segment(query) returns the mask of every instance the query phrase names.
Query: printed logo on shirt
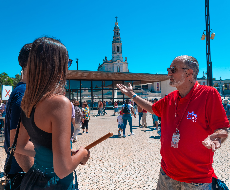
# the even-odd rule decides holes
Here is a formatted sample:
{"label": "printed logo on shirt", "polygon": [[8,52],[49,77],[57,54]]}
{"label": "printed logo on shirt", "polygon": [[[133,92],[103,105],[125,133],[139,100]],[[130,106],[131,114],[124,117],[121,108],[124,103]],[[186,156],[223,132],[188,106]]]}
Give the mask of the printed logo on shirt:
{"label": "printed logo on shirt", "polygon": [[188,111],[187,119],[190,119],[194,122],[196,122],[197,118],[197,114],[196,113],[195,115],[193,110],[190,114]]}

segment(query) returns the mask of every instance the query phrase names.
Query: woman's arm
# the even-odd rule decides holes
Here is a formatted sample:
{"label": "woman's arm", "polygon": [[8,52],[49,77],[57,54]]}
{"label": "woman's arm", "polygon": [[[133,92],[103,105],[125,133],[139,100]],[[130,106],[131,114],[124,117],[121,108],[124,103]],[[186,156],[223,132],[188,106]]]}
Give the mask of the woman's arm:
{"label": "woman's arm", "polygon": [[62,179],[68,175],[75,170],[75,169],[80,163],[85,164],[87,161],[89,157],[89,152],[85,149],[82,146],[79,150],[75,155],[71,156],[70,140],[69,136],[71,132],[71,117],[72,109],[71,104],[68,99],[63,96],[58,96],[54,98],[53,99],[52,108],[50,113],[52,129],[52,141],[53,161],[54,171],[58,177]]}
{"label": "woman's arm", "polygon": [[35,157],[35,152],[33,143],[30,141],[29,140],[30,137],[29,136],[27,132],[27,131],[21,121],[20,125],[19,132],[18,136],[16,149],[15,152],[20,154],[32,157]]}
{"label": "woman's arm", "polygon": [[[28,172],[31,167],[33,166],[35,153],[33,142],[29,141],[29,136],[26,129],[25,128],[21,122],[20,124],[19,133],[18,135],[17,144],[14,156],[17,161],[19,165],[23,170],[24,172]],[[14,138],[16,133],[16,129],[10,131],[10,144],[13,144]]]}

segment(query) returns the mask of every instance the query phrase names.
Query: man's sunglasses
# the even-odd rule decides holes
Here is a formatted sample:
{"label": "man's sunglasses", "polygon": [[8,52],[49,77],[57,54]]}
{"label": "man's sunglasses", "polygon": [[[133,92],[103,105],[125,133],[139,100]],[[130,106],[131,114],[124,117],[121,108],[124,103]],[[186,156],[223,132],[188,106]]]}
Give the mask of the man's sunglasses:
{"label": "man's sunglasses", "polygon": [[[169,67],[171,68],[167,68],[168,73],[170,70],[172,73],[176,73],[178,69],[175,67]],[[190,69],[188,68],[180,68],[183,69]]]}

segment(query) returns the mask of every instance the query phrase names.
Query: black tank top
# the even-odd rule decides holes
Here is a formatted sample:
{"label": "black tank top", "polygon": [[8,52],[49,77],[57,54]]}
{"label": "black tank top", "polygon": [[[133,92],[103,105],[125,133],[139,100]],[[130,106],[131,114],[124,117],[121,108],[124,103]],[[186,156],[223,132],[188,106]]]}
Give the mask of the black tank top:
{"label": "black tank top", "polygon": [[33,108],[31,113],[30,118],[27,118],[23,110],[21,114],[21,119],[24,126],[27,131],[29,136],[30,136],[31,141],[33,142],[34,146],[43,146],[51,150],[52,150],[52,133],[48,133],[44,131],[37,127],[34,121],[34,116],[35,108]]}

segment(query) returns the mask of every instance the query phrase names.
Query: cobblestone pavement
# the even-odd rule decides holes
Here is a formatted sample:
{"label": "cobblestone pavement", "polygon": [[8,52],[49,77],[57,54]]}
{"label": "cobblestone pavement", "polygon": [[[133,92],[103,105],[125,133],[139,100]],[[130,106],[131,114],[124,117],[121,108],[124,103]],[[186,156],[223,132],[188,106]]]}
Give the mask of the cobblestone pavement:
{"label": "cobblestone pavement", "polygon": [[[108,139],[90,150],[91,156],[88,162],[85,166],[78,166],[76,170],[78,178],[79,188],[81,190],[94,190],[98,189],[103,190],[137,190],[141,189],[151,190],[156,189],[157,182],[159,173],[161,156],[160,155],[160,139],[155,129],[153,130],[151,117],[148,113],[147,119],[147,123],[149,127],[145,130],[138,127],[138,118],[133,118],[133,131],[135,135],[130,136],[129,124],[126,129],[126,138],[119,138],[117,134],[117,116],[112,116],[112,111],[107,111],[108,115],[96,117],[91,116],[91,119],[89,123],[89,133],[79,134],[77,142],[73,144],[73,149],[77,149],[80,146],[85,146],[109,132],[113,132],[114,136]],[[226,183],[226,185],[230,187],[230,156],[229,152],[230,148],[230,141],[229,137],[220,149],[216,151],[214,159],[214,168],[218,177]],[[2,142],[0,137],[0,168],[2,172],[5,159],[5,155]]]}

